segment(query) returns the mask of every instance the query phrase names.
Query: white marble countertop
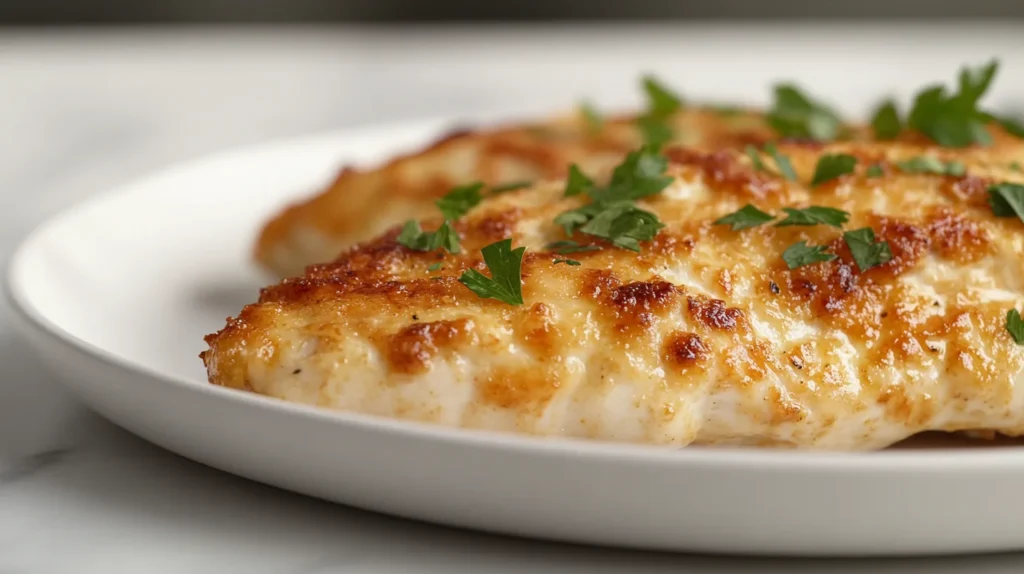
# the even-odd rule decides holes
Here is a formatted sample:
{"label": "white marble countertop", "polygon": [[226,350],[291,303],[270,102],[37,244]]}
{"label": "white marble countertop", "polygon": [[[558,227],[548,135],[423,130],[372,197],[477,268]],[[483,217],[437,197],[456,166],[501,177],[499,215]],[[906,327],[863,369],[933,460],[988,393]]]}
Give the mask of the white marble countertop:
{"label": "white marble countertop", "polygon": [[[149,31],[129,33],[0,33],[0,256],[5,261],[17,238],[42,218],[76,200],[165,165],[233,145],[380,120],[504,108],[542,109],[571,104],[581,94],[600,92],[608,103],[629,102],[637,70],[699,65],[699,54],[686,53],[687,37],[713,37],[722,30],[703,28],[633,28],[619,31],[535,29],[420,32],[408,29],[388,32],[339,29]],[[153,447],[91,414],[52,381],[6,324],[8,309],[0,307],[0,573],[183,572],[195,573],[442,572],[1021,572],[1024,556],[1011,555],[903,561],[804,561],[713,558],[633,553],[505,539],[386,518],[282,492],[209,469]],[[931,44],[929,60],[951,71],[963,61],[979,61],[993,54],[1024,54],[1024,40],[1014,28],[959,25],[942,31],[874,29],[866,33],[860,58],[890,60],[898,47]],[[720,49],[736,52],[738,73],[748,74],[750,86],[764,86],[776,78],[754,58],[804,48],[830,38],[850,38],[853,30],[751,30],[721,36]],[[907,66],[852,85],[843,82],[842,65],[815,70],[832,99],[851,109],[863,96],[901,83],[935,79],[919,51],[899,51]],[[1024,61],[1007,61],[1008,73],[1024,70]]]}

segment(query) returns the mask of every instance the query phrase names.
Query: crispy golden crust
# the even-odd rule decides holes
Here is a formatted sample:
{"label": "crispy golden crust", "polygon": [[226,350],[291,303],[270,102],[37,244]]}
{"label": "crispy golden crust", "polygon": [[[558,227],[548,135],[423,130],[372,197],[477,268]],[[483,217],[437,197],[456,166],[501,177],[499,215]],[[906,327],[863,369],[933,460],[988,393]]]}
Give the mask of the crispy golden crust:
{"label": "crispy golden crust", "polygon": [[[332,260],[344,247],[367,240],[404,221],[429,217],[437,212],[433,201],[457,185],[480,180],[490,185],[513,182],[555,179],[564,176],[570,163],[576,162],[588,173],[603,173],[618,163],[625,154],[643,143],[631,117],[610,118],[596,134],[581,117],[574,116],[532,125],[514,125],[491,130],[455,132],[444,137],[422,151],[397,158],[378,169],[360,170],[346,167],[325,191],[290,206],[265,225],[254,248],[257,262],[281,277],[301,274],[306,265]],[[756,112],[733,112],[725,114],[706,109],[690,109],[679,113],[673,120],[681,144],[711,148],[733,147],[762,142],[772,135]]]}
{"label": "crispy golden crust", "polygon": [[[490,198],[456,223],[465,250],[459,255],[415,252],[396,244],[397,228],[299,276],[269,287],[221,331],[206,338],[210,348],[203,356],[211,382],[303,403],[470,428],[674,445],[729,444],[841,449],[878,449],[923,431],[980,429],[1024,435],[1024,404],[1020,387],[1024,353],[1004,329],[1005,314],[1022,298],[1024,224],[1015,218],[994,218],[985,200],[985,187],[993,182],[1022,180],[1009,163],[1024,160],[1018,141],[999,133],[995,147],[949,150],[913,143],[780,144],[805,183],[821,153],[851,153],[862,160],[857,172],[814,188],[754,169],[740,151],[669,150],[674,184],[642,205],[657,213],[668,226],[638,254],[590,241],[606,249],[572,255],[582,266],[559,265],[543,245],[565,237],[552,218],[585,200],[562,197],[558,181]],[[835,228],[762,226],[737,232],[710,222],[748,203],[774,213],[782,207],[833,206],[852,213],[846,230],[869,226],[892,247],[892,261],[860,273]],[[469,267],[485,272],[479,249],[503,237],[527,248],[522,274],[525,305],[517,307],[476,296],[456,280]],[[962,177],[902,173],[892,162],[926,153],[966,163],[970,171]],[[838,259],[789,271],[779,254],[798,240],[833,247]],[[884,175],[871,178],[862,173],[868,162],[881,162]]]}

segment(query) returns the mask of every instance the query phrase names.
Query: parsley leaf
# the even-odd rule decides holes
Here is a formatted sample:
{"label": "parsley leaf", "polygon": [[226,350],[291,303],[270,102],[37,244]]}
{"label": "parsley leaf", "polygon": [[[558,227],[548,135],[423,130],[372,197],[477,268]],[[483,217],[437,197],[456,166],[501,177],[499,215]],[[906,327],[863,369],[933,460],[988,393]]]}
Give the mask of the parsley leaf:
{"label": "parsley leaf", "polygon": [[976,69],[962,68],[959,75],[958,92],[948,95],[945,87],[940,85],[926,87],[917,94],[907,122],[908,126],[924,134],[942,146],[951,147],[966,147],[974,144],[989,145],[992,139],[986,128],[986,123],[991,117],[979,108],[978,103],[990,86],[998,68],[998,62],[994,60]]}
{"label": "parsley leaf", "polygon": [[598,133],[604,128],[604,119],[598,110],[589,102],[584,101],[579,104],[579,110],[586,122],[591,133],[594,134]]}
{"label": "parsley leaf", "polygon": [[663,175],[668,165],[667,159],[646,147],[627,155],[621,164],[614,169],[608,187],[587,189],[593,202],[576,209],[564,212],[555,218],[555,223],[562,226],[568,236],[577,230],[587,234],[606,239],[619,247],[639,251],[639,241],[652,239],[663,226],[655,214],[639,209],[633,202],[638,199],[659,193],[673,181],[672,177]]}
{"label": "parsley leaf", "polygon": [[765,166],[758,150],[755,146],[748,144],[745,148],[745,153],[751,160],[754,167],[757,171],[767,171],[767,167]]}
{"label": "parsley leaf", "polygon": [[896,162],[897,167],[907,173],[925,173],[942,175],[961,176],[966,172],[966,167],[963,163],[956,161],[952,161],[946,162],[931,156],[917,156],[904,161]]}
{"label": "parsley leaf", "polygon": [[1017,161],[1014,161],[1009,164],[1009,169],[1019,172],[1024,172],[1024,167],[1022,167],[1021,163]]}
{"label": "parsley leaf", "polygon": [[826,252],[826,246],[813,246],[807,245],[807,242],[802,240],[790,246],[783,252],[782,257],[789,269],[795,269],[806,265],[833,260],[837,256]]}
{"label": "parsley leaf", "polygon": [[575,163],[570,165],[564,193],[564,197],[571,197],[579,194],[594,186],[594,182],[583,173]]}
{"label": "parsley leaf", "polygon": [[642,79],[642,86],[648,101],[648,115],[656,117],[664,118],[673,114],[682,108],[682,99],[661,83],[652,75],[645,75]]}
{"label": "parsley leaf", "polygon": [[843,233],[843,237],[850,250],[854,260],[861,272],[866,271],[871,268],[885,263],[892,259],[891,249],[887,242],[876,242],[874,231],[870,228],[864,228]]}
{"label": "parsley leaf", "polygon": [[1024,344],[1024,320],[1016,309],[1012,309],[1007,313],[1006,324],[1006,328],[1014,340],[1018,344]]}
{"label": "parsley leaf", "polygon": [[865,177],[870,178],[880,177],[884,175],[883,169],[881,165],[876,163],[868,167],[865,171]]}
{"label": "parsley leaf", "polygon": [[482,248],[483,260],[493,276],[489,278],[475,269],[466,270],[460,277],[458,281],[482,298],[496,299],[511,305],[522,305],[521,264],[526,247],[511,248],[512,239],[505,239]]}
{"label": "parsley leaf", "polygon": [[567,259],[556,259],[552,264],[558,264],[563,263],[572,266],[577,266],[581,265],[581,262],[575,260]]}
{"label": "parsley leaf", "polygon": [[396,239],[398,243],[408,248],[418,251],[432,251],[442,247],[451,253],[459,253],[461,249],[458,234],[451,225],[450,221],[446,220],[435,232],[423,232],[418,221],[410,220],[405,223],[401,232]]}
{"label": "parsley leaf", "polygon": [[645,148],[628,154],[621,164],[614,168],[609,186],[604,189],[595,189],[590,193],[595,200],[603,201],[634,200],[659,193],[672,183],[673,177],[663,175],[668,166],[668,160],[663,156],[650,149]]}
{"label": "parsley leaf", "polygon": [[840,132],[841,120],[835,112],[822,103],[815,102],[801,92],[794,84],[779,84],[774,87],[774,105],[767,115],[768,124],[783,137],[826,141],[835,139]]}
{"label": "parsley leaf", "polygon": [[772,142],[768,142],[764,147],[765,151],[774,159],[779,171],[787,180],[794,181],[798,179],[796,174],[788,157],[778,152],[776,145]]}
{"label": "parsley leaf", "polygon": [[780,227],[789,226],[812,226],[822,224],[834,227],[839,228],[849,220],[849,213],[835,208],[816,206],[811,206],[803,209],[781,208],[787,213],[787,217],[775,225]]}
{"label": "parsley leaf", "polygon": [[902,132],[902,125],[896,105],[893,100],[888,100],[883,102],[873,115],[872,124],[875,136],[878,140],[890,140],[895,138]]}
{"label": "parsley leaf", "polygon": [[845,154],[827,154],[820,157],[817,163],[811,184],[813,186],[817,186],[828,181],[853,172],[857,161],[855,157]]}
{"label": "parsley leaf", "polygon": [[427,269],[428,272],[432,272],[440,270],[442,266],[442,262],[438,262],[429,266]]}
{"label": "parsley leaf", "polygon": [[608,240],[615,246],[633,251],[640,252],[639,242],[653,239],[664,225],[653,213],[640,209],[631,202],[620,202],[608,206],[579,229],[583,233]]}
{"label": "parsley leaf", "polygon": [[497,185],[490,188],[490,194],[499,194],[519,190],[531,186],[533,182],[523,180],[525,181],[518,181]]}
{"label": "parsley leaf", "polygon": [[714,221],[712,225],[731,225],[731,230],[735,231],[759,226],[772,220],[775,217],[760,210],[751,204],[748,204],[738,210]]}
{"label": "parsley leaf", "polygon": [[674,136],[673,131],[664,118],[645,115],[637,119],[636,124],[641,133],[644,142],[646,146],[654,150],[660,150],[664,144],[672,140]]}
{"label": "parsley leaf", "polygon": [[579,252],[597,251],[601,250],[601,247],[596,245],[582,245],[575,241],[569,240],[563,240],[546,244],[545,248],[559,254],[567,254]]}
{"label": "parsley leaf", "polygon": [[457,219],[481,202],[483,198],[481,191],[484,187],[484,183],[477,182],[453,188],[448,194],[435,201],[435,205],[439,208],[446,219],[451,220]]}
{"label": "parsley leaf", "polygon": [[998,217],[1011,217],[1016,216],[1024,222],[1024,185],[1008,183],[993,185],[988,188],[989,196],[989,202],[994,214]]}

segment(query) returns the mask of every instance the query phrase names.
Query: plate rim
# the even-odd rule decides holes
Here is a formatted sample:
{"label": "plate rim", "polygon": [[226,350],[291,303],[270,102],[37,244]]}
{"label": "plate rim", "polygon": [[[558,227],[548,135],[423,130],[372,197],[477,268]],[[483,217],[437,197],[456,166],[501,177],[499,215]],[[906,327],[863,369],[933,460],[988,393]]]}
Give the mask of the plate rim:
{"label": "plate rim", "polygon": [[254,393],[230,389],[156,369],[113,352],[65,330],[31,301],[24,284],[24,262],[30,260],[41,239],[54,229],[103,203],[116,202],[123,196],[145,194],[153,181],[262,153],[283,153],[287,150],[358,137],[360,132],[378,134],[391,130],[410,131],[479,120],[462,116],[429,116],[389,122],[373,122],[236,146],[174,162],[70,203],[35,224],[17,239],[4,268],[0,288],[22,331],[29,328],[68,351],[99,361],[154,384],[170,385],[180,392],[201,393],[203,399],[240,402],[252,409],[270,409],[282,415],[303,417],[341,427],[356,426],[365,431],[395,435],[403,439],[436,441],[469,448],[501,449],[542,456],[589,457],[609,461],[719,468],[796,471],[841,472],[971,471],[982,472],[1024,468],[1024,447],[938,448],[852,452],[802,449],[775,449],[744,447],[681,447],[564,437],[548,437],[478,429],[469,429],[295,403]]}

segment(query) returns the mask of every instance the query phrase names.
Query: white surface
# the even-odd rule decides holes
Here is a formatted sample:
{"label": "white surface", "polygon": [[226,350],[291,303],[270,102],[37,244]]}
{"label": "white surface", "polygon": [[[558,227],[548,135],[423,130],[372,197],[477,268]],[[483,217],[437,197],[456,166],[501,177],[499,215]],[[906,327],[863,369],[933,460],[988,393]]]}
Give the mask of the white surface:
{"label": "white surface", "polygon": [[[15,240],[43,216],[73,201],[166,164],[231,145],[387,118],[520,106],[551,108],[602,88],[602,102],[628,101],[633,95],[633,69],[677,70],[670,79],[684,87],[696,43],[712,42],[737,60],[736,68],[759,90],[753,100],[762,100],[767,79],[784,73],[771,65],[776,57],[804,57],[791,74],[815,81],[815,89],[856,112],[857,97],[897,85],[909,90],[922,81],[949,78],[960,61],[979,61],[995,53],[1009,58],[994,101],[1008,102],[1022,92],[1018,79],[1024,42],[1015,26],[988,28],[959,24],[940,30],[875,30],[866,36],[848,30],[742,31],[719,35],[715,28],[571,32],[439,34],[330,31],[48,36],[0,34],[0,126],[0,248],[5,257]],[[738,560],[627,553],[507,540],[386,519],[266,488],[188,462],[139,441],[91,414],[53,385],[41,366],[10,333],[7,310],[0,313],[0,540],[0,572],[462,572],[577,571],[612,572],[1020,572],[1024,558],[1013,555],[931,560],[829,562]],[[873,64],[875,74],[851,78],[845,62],[857,59]],[[714,93],[716,85],[686,91]]]}

